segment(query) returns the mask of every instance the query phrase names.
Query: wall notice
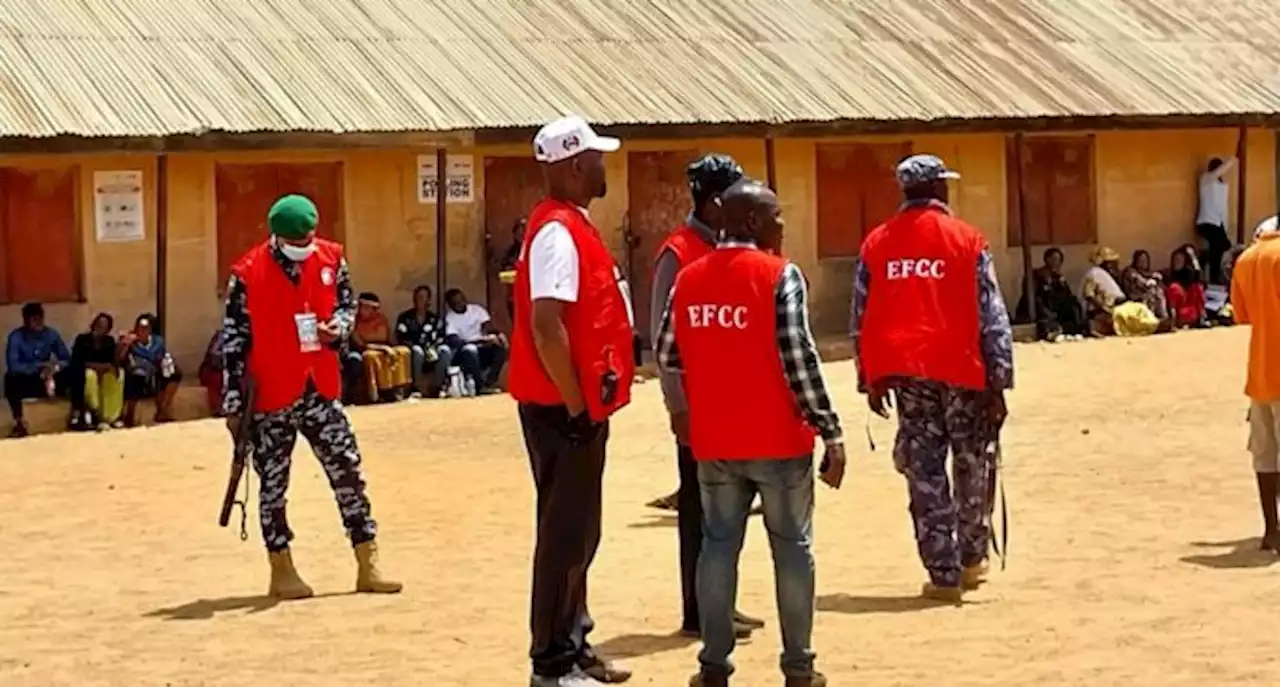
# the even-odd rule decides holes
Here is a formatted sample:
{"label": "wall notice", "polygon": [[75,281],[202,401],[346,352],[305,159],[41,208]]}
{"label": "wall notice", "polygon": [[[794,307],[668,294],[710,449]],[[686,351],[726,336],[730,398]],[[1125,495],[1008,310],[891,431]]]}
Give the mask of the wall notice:
{"label": "wall notice", "polygon": [[139,241],[145,239],[143,200],[143,175],[141,171],[96,171],[93,175],[96,240],[100,242],[124,242]]}
{"label": "wall notice", "polygon": [[[448,155],[446,161],[446,202],[450,204],[457,203],[471,203],[474,199],[474,158],[470,155]],[[438,178],[437,169],[437,156],[433,154],[418,156],[418,194],[419,202],[425,204],[435,204],[438,196],[437,187]]]}

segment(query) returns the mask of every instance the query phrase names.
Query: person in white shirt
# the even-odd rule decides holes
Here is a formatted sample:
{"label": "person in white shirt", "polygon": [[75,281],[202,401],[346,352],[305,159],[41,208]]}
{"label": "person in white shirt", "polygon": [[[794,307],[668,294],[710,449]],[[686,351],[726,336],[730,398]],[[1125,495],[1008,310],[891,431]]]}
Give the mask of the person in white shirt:
{"label": "person in white shirt", "polygon": [[492,390],[497,386],[503,366],[507,360],[509,343],[506,336],[496,329],[487,310],[482,306],[469,302],[461,289],[454,288],[446,292],[445,299],[448,306],[445,316],[446,345],[454,352],[454,359],[467,379],[473,382],[478,392]]}
{"label": "person in white shirt", "polygon": [[1221,265],[1223,255],[1232,249],[1232,243],[1227,234],[1229,203],[1229,187],[1225,177],[1235,167],[1237,160],[1233,157],[1225,160],[1215,157],[1209,161],[1205,172],[1201,175],[1199,183],[1199,208],[1196,223],[1196,232],[1206,243],[1204,261],[1209,269],[1209,281],[1213,284],[1223,284]]}

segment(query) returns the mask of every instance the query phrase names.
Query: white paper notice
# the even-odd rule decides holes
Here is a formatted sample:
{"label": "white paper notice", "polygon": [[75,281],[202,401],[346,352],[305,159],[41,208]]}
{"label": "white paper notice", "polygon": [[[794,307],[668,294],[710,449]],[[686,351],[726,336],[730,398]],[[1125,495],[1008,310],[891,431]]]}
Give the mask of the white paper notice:
{"label": "white paper notice", "polygon": [[[446,166],[447,203],[471,203],[474,199],[474,158],[470,155],[447,155]],[[437,155],[418,155],[418,197],[420,203],[435,204],[437,196]]]}
{"label": "white paper notice", "polygon": [[143,176],[141,171],[98,171],[93,174],[96,238],[97,242],[122,242],[139,241],[145,239],[143,204]]}

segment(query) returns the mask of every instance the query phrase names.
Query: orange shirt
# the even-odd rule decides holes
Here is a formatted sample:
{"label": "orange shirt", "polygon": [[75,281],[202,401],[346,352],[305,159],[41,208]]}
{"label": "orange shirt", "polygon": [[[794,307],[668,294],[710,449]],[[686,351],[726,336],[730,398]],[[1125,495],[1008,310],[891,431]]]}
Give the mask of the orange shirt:
{"label": "orange shirt", "polygon": [[1252,325],[1246,389],[1246,395],[1255,402],[1264,403],[1280,401],[1280,234],[1269,234],[1263,236],[1240,256],[1232,275],[1231,302],[1236,322]]}

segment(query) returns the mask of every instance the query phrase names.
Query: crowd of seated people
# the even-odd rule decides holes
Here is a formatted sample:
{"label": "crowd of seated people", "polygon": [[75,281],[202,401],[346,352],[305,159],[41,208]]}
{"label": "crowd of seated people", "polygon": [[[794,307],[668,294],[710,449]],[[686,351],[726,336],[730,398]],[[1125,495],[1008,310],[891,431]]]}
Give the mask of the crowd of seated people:
{"label": "crowd of seated people", "polygon": [[67,426],[73,430],[102,430],[138,425],[138,404],[143,399],[155,399],[156,421],[162,423],[172,420],[172,405],[182,375],[162,336],[153,332],[155,317],[150,314],[139,315],[131,330],[118,337],[114,334],[114,318],[106,312],[96,314],[85,331],[75,336],[69,350],[60,332],[45,324],[45,312],[42,304],[30,303],[22,308],[23,324],[11,332],[7,340],[4,390],[13,420],[12,438],[29,434],[24,405],[26,401],[64,397],[71,403]]}
{"label": "crowd of seated people", "polygon": [[360,293],[356,324],[344,353],[344,403],[353,404],[393,402],[407,398],[429,398],[467,396],[491,393],[498,390],[509,344],[505,334],[498,331],[485,307],[468,301],[463,291],[453,288],[446,293],[447,308],[443,317],[432,309],[433,291],[424,285],[413,290],[412,307],[400,312],[393,324],[384,313],[379,295],[371,292]]}
{"label": "crowd of seated people", "polygon": [[1219,281],[1213,281],[1202,267],[1199,254],[1193,244],[1184,244],[1171,252],[1165,269],[1157,271],[1147,250],[1136,250],[1126,267],[1121,267],[1121,255],[1107,246],[1097,246],[1077,290],[1073,290],[1064,274],[1064,253],[1056,247],[1044,251],[1043,264],[1032,272],[1034,311],[1028,308],[1025,296],[1020,301],[1018,311],[1022,320],[1034,320],[1038,339],[1054,342],[1088,337],[1139,336],[1190,328],[1201,328],[1230,323],[1230,310],[1227,298],[1231,268],[1242,250],[1234,250],[1223,256]]}

